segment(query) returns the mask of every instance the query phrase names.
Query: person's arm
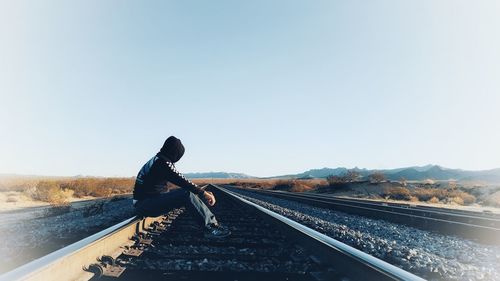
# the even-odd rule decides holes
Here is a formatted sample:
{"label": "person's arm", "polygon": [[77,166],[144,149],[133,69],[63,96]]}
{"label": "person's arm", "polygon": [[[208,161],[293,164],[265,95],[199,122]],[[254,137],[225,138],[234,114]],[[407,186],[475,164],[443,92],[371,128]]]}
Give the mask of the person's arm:
{"label": "person's arm", "polygon": [[204,190],[199,187],[195,184],[186,178],[183,174],[179,172],[171,162],[165,162],[167,166],[168,180],[170,182],[182,188],[184,188],[193,193],[199,195],[203,195],[204,191]]}

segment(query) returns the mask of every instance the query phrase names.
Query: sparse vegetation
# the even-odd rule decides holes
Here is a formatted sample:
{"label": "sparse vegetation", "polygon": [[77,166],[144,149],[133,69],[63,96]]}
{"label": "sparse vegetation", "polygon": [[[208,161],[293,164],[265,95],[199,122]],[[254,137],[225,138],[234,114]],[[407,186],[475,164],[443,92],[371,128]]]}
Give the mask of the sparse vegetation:
{"label": "sparse vegetation", "polygon": [[63,205],[68,203],[70,198],[72,197],[74,192],[73,190],[65,189],[61,188],[60,184],[56,182],[52,181],[40,181],[34,189],[27,190],[25,194],[31,197],[32,199],[50,203],[54,205]]}
{"label": "sparse vegetation", "polygon": [[[381,177],[375,176],[377,183],[355,181],[359,179],[359,175],[355,171],[339,176],[331,176],[326,179],[224,179],[195,179],[194,182],[201,185],[210,183],[217,184],[228,184],[246,188],[264,189],[281,190],[295,192],[311,191],[316,192],[338,192],[349,193],[351,187],[359,186],[364,184],[370,188],[380,190],[378,194],[370,194],[370,198],[378,199],[382,198],[394,200],[400,200],[414,202],[421,202],[466,205],[471,205],[477,201],[475,196],[459,188],[456,183],[445,185],[449,188],[440,187],[438,183],[431,185],[429,180],[421,183],[412,182],[410,185],[404,178],[399,182],[390,182]],[[497,203],[490,201],[491,206],[500,205],[500,200],[499,198]],[[500,198],[500,191],[498,197]]]}
{"label": "sparse vegetation", "polygon": [[304,192],[313,189],[313,186],[309,185],[308,185],[306,180],[281,180],[276,183],[273,189],[277,190],[281,190],[293,192]]}
{"label": "sparse vegetation", "polygon": [[278,189],[287,190],[294,192],[302,192],[299,190],[307,191],[315,189],[323,186],[327,186],[328,182],[324,179],[260,179],[251,178],[247,179],[195,179],[192,181],[199,185],[212,184],[218,184],[222,185],[226,184],[236,186],[247,188],[262,189],[276,189],[277,185]]}
{"label": "sparse vegetation", "polygon": [[439,199],[437,197],[433,197],[427,201],[430,203],[435,203],[433,204],[439,203]]}
{"label": "sparse vegetation", "polygon": [[[349,170],[346,174],[338,176],[331,176],[325,179],[257,179],[253,178],[245,179],[193,179],[195,183],[202,185],[211,183],[216,184],[228,184],[248,188],[281,190],[293,192],[335,192],[347,196],[354,196],[377,199],[403,200],[407,201],[464,205],[471,205],[477,201],[481,204],[500,207],[500,189],[492,189],[487,198],[482,196],[479,188],[465,188],[455,182],[447,183],[435,183],[429,180],[422,182],[409,182],[404,179],[398,182],[387,181],[383,174],[375,173],[368,177],[370,181],[359,181],[360,175],[354,170]],[[8,192],[2,201],[8,203],[13,203],[24,197],[57,205],[66,204],[73,197],[79,198],[92,197],[105,197],[132,192],[135,178],[47,178],[35,180],[31,178],[27,180],[12,181],[7,185],[5,181],[1,183],[0,190]],[[23,197],[9,196],[9,193],[22,193]],[[165,190],[178,188],[170,184]]]}
{"label": "sparse vegetation", "polygon": [[412,197],[411,193],[410,192],[407,188],[401,187],[391,187],[385,189],[383,194],[382,195],[385,199],[402,200],[409,201]]}
{"label": "sparse vegetation", "polygon": [[54,205],[64,205],[70,202],[73,197],[80,198],[89,196],[92,197],[107,197],[113,195],[128,193],[132,192],[134,182],[135,178],[80,178],[76,179],[72,178],[46,178],[38,179],[30,178],[28,179],[23,179],[3,181],[0,189],[6,192],[19,194],[23,196],[19,198],[13,195],[8,195],[4,202],[11,203],[20,201],[19,199],[47,202]]}
{"label": "sparse vegetation", "polygon": [[377,172],[370,175],[369,176],[369,181],[372,183],[380,183],[386,181],[386,177],[383,173]]}
{"label": "sparse vegetation", "polygon": [[[355,181],[358,177],[354,172],[348,175],[333,176],[323,179],[240,179],[199,179],[193,180],[198,184],[228,184],[248,188],[280,190],[295,192],[311,191],[314,192],[339,192],[347,194],[351,192],[351,188],[364,185],[365,188],[371,187],[370,194],[365,193],[365,197],[377,199],[381,198],[414,202],[441,203],[445,204],[468,205],[474,204],[477,200],[475,196],[463,190],[455,184],[445,185],[449,188],[439,187],[437,182],[433,188],[429,181],[419,184],[414,183],[408,184],[406,180],[402,179],[406,186],[402,185],[401,182],[390,182],[380,177],[381,182],[376,183]],[[497,203],[500,207],[500,200],[496,203],[490,200],[489,205],[493,206]],[[379,190],[377,194],[374,190]],[[500,199],[500,191],[498,196]]]}
{"label": "sparse vegetation", "polygon": [[338,176],[335,175],[329,176],[327,178],[328,183],[330,187],[336,188],[340,187],[344,187],[349,183],[355,182],[360,176],[361,175],[357,172],[353,170],[348,170],[345,174]]}
{"label": "sparse vegetation", "polygon": [[330,187],[333,187],[346,184],[347,182],[345,178],[341,176],[328,176],[327,179],[328,183]]}
{"label": "sparse vegetation", "polygon": [[460,205],[470,205],[476,202],[476,197],[466,192],[454,189],[428,188],[419,188],[409,189],[405,187],[392,187],[384,189],[383,197],[387,199],[400,200],[405,200],[416,202],[441,203],[452,203]]}
{"label": "sparse vegetation", "polygon": [[105,179],[97,178],[81,178],[83,179],[78,179],[66,181],[61,181],[61,188],[67,189],[74,190],[75,197],[79,198],[87,196],[98,197],[107,197],[113,195],[119,194],[128,193],[132,191],[135,180],[134,178],[103,178]]}
{"label": "sparse vegetation", "polygon": [[354,182],[360,178],[360,173],[354,170],[348,170],[346,174],[343,175],[344,179],[348,182]]}

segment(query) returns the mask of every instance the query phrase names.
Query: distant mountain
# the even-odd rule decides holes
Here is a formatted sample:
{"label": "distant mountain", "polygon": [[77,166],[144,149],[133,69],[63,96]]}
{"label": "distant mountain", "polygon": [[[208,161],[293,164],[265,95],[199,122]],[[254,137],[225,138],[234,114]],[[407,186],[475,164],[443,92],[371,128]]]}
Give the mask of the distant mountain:
{"label": "distant mountain", "polygon": [[442,180],[461,180],[464,176],[464,171],[460,170],[446,169],[436,165],[436,166],[414,167],[407,168],[393,173],[390,171],[385,171],[384,174],[390,179],[397,180],[403,178],[410,180],[423,180],[427,179]]}
{"label": "distant mountain", "polygon": [[341,175],[347,172],[348,170],[347,168],[343,168],[343,167],[333,169],[331,168],[325,168],[327,167],[320,169],[313,169],[297,174],[292,174],[273,177],[270,178],[325,178],[332,175]]}
{"label": "distant mountain", "polygon": [[221,179],[228,178],[240,179],[245,178],[255,178],[253,177],[242,173],[238,173],[218,172],[205,172],[203,173],[186,173],[185,176],[192,179],[199,178],[223,178]]}
{"label": "distant mountain", "polygon": [[[392,169],[368,169],[356,167],[352,169],[344,168],[346,167],[313,169],[297,174],[292,174],[270,177],[265,177],[270,179],[283,178],[294,178],[298,179],[319,178],[325,178],[332,175],[337,176],[344,175],[348,170],[356,170],[362,177],[366,178],[370,175],[376,172],[383,173],[389,180],[399,180],[404,177],[407,180],[427,180],[425,179],[442,180],[473,181],[492,183],[500,183],[500,168],[496,169],[477,171],[471,171],[459,169],[452,169],[446,168],[436,165],[427,165],[423,166],[416,166]],[[187,173],[185,176],[192,179],[207,178],[234,179],[257,178],[243,173],[213,172],[203,172],[201,173]],[[0,174],[0,182],[12,178],[71,178],[90,177],[89,176],[61,177],[42,176],[30,175]]]}
{"label": "distant mountain", "polygon": [[409,180],[423,180],[427,179],[440,180],[478,181],[494,183],[500,183],[500,169],[485,170],[479,171],[470,171],[458,169],[452,169],[446,168],[436,165],[427,165],[425,166],[417,166],[402,168],[381,170],[358,168],[348,169],[344,167],[334,168],[311,169],[302,173],[282,176],[278,176],[277,178],[325,178],[332,175],[337,176],[344,174],[349,170],[354,170],[359,173],[362,177],[366,177],[376,172],[383,173],[388,179],[395,180],[399,180],[402,178]]}

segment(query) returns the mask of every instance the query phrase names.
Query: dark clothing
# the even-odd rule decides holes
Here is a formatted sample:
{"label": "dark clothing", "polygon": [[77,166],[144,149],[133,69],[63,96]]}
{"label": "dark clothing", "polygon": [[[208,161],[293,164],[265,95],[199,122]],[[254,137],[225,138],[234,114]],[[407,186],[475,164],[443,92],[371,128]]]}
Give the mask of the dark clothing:
{"label": "dark clothing", "polygon": [[[164,214],[173,209],[185,206],[193,209],[199,214],[205,225],[218,224],[214,215],[197,195],[202,195],[205,191],[187,179],[175,169],[174,163],[178,161],[183,155],[185,150],[180,140],[171,135],[165,142],[159,153],[144,164],[137,176],[134,188],[133,196],[134,200],[138,200],[134,204],[137,214],[142,216],[155,217]],[[162,193],[168,181],[182,188],[165,193]]]}
{"label": "dark clothing", "polygon": [[185,149],[183,145],[179,139],[173,136],[172,136],[168,138],[167,138],[162,147],[159,153],[170,159],[171,162],[175,163],[181,159],[185,151]]}
{"label": "dark clothing", "polygon": [[135,200],[140,200],[153,197],[161,193],[165,188],[167,183],[170,182],[195,194],[202,195],[204,191],[196,185],[187,179],[180,173],[176,169],[173,163],[167,158],[159,153],[149,160],[141,169],[136,179],[133,195]]}
{"label": "dark clothing", "polygon": [[138,201],[135,205],[136,211],[138,215],[150,217],[156,217],[166,213],[173,209],[185,206],[189,208],[199,215],[198,218],[201,218],[202,222],[205,226],[212,224],[217,224],[217,221],[214,215],[202,201],[200,198],[192,193],[182,189],[175,189],[177,190],[172,190],[166,193],[162,193],[154,197]]}
{"label": "dark clothing", "polygon": [[159,153],[148,161],[140,170],[136,179],[133,196],[135,200],[140,200],[153,197],[159,194],[166,186],[167,182],[170,182],[195,194],[199,195],[203,194],[204,191],[196,185],[187,179],[175,169],[174,163],[178,161],[183,155],[185,150],[180,140],[172,136],[165,141],[165,142]]}

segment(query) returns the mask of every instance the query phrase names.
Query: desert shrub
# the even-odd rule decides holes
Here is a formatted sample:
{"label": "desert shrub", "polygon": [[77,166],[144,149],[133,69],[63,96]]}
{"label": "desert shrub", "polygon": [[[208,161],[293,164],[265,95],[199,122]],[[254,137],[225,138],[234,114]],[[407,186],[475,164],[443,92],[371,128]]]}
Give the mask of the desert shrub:
{"label": "desert shrub", "polygon": [[388,199],[399,200],[409,200],[411,199],[411,195],[410,191],[406,188],[402,187],[390,187],[384,189],[383,196]]}
{"label": "desert shrub", "polygon": [[247,179],[195,179],[193,180],[196,184],[201,185],[208,183],[220,184],[222,185],[226,184],[243,188],[256,189],[261,189],[265,190],[278,188],[278,189],[287,190],[294,192],[298,192],[307,191],[320,188],[321,187],[325,187],[327,183],[326,179],[263,179],[249,178]]}
{"label": "desert shrub", "polygon": [[360,173],[354,170],[348,170],[347,172],[342,175],[332,175],[327,177],[326,179],[328,183],[329,186],[335,188],[343,188],[347,187],[350,183],[355,182],[360,177]]}
{"label": "desert shrub", "polygon": [[313,189],[314,187],[309,184],[308,185],[306,181],[298,180],[278,180],[277,182],[276,180],[274,187],[271,188],[275,190],[280,190],[292,192],[303,192],[308,191]]}
{"label": "desert shrub", "polygon": [[312,190],[315,187],[312,185],[308,184],[308,182],[300,180],[296,180],[292,181],[292,186],[290,190],[292,192],[304,192]]}
{"label": "desert shrub", "polygon": [[61,183],[61,187],[67,189],[73,190],[74,192],[74,196],[78,198],[84,197],[85,196],[89,196],[94,192],[95,188],[93,179],[77,179],[73,180],[67,181]]}
{"label": "desert shrub", "polygon": [[51,196],[49,190],[52,190],[52,193],[58,193],[58,187],[61,191],[59,192],[62,197],[70,197],[70,193],[75,197],[81,198],[87,196],[100,197],[104,197],[116,194],[131,193],[135,182],[135,178],[129,178],[53,178],[41,180],[30,179],[25,181],[21,179],[4,183],[6,190],[12,190],[21,191],[27,197],[35,200],[46,201],[55,196]]}
{"label": "desert shrub", "polygon": [[369,174],[369,179],[370,183],[380,183],[386,181],[386,177],[383,173],[379,172],[376,172],[370,175]]}
{"label": "desert shrub", "polygon": [[346,183],[345,179],[343,177],[339,176],[328,176],[327,179],[328,184],[331,186],[342,184]]}
{"label": "desert shrub", "polygon": [[448,191],[444,189],[434,188],[416,188],[413,190],[413,194],[417,197],[418,197],[420,201],[428,201],[434,197],[435,197],[439,200],[446,200],[449,196]]}
{"label": "desert shrub", "polygon": [[102,187],[95,189],[91,194],[91,196],[96,197],[108,197],[112,195],[112,189],[108,187]]}
{"label": "desert shrub", "polygon": [[54,205],[63,205],[68,203],[73,194],[73,190],[62,189],[58,183],[54,181],[40,181],[37,185],[34,191],[30,194],[32,199],[50,203]]}
{"label": "desert shrub", "polygon": [[281,180],[277,181],[272,189],[277,190],[289,191],[292,187],[293,184],[291,180]]}
{"label": "desert shrub", "polygon": [[348,188],[349,186],[349,182],[346,177],[340,176],[331,176],[327,177],[328,186],[324,188],[321,188],[325,191],[334,191],[339,190],[337,191],[349,189]]}
{"label": "desert shrub", "polygon": [[[429,189],[417,188],[413,191],[415,198],[416,196],[419,200],[420,201],[428,201],[435,197],[435,196],[432,190]],[[439,199],[438,200],[439,202]]]}
{"label": "desert shrub", "polygon": [[97,178],[83,178],[73,180],[65,181],[61,183],[61,188],[67,189],[74,190],[74,196],[79,198],[87,196],[98,197],[105,197],[109,196],[113,194],[121,194],[126,193],[132,191],[135,180],[134,178],[107,178],[103,179]]}
{"label": "desert shrub", "polygon": [[440,201],[447,202],[452,202],[461,205],[468,205],[472,204],[476,201],[476,197],[466,192],[454,189],[434,188],[415,188],[412,193],[421,201],[427,201],[432,203],[436,203]]}
{"label": "desert shrub", "polygon": [[412,197],[411,195],[409,201],[414,202],[419,202],[419,198],[415,196],[412,195]]}
{"label": "desert shrub", "polygon": [[460,205],[464,205],[464,200],[460,197],[457,196],[455,197],[450,198],[450,202]]}
{"label": "desert shrub", "polygon": [[439,203],[439,199],[437,197],[433,197],[429,199],[428,202],[431,203],[435,203],[433,204]]}
{"label": "desert shrub", "polygon": [[348,170],[343,176],[344,179],[348,182],[353,182],[360,178],[360,173],[354,170]]}
{"label": "desert shrub", "polygon": [[472,195],[465,192],[460,192],[459,196],[458,197],[462,200],[464,205],[470,205],[475,203],[476,201],[476,197]]}
{"label": "desert shrub", "polygon": [[36,197],[36,186],[32,186],[25,188],[22,192],[23,195],[28,198],[33,199]]}

